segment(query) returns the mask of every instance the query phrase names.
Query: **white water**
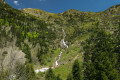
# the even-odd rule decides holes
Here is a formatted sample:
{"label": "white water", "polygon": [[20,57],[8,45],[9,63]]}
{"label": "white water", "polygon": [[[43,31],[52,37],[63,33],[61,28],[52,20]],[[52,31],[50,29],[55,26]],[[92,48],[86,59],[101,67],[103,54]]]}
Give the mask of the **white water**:
{"label": "white water", "polygon": [[59,56],[58,54],[58,59],[57,61],[55,56],[55,61],[56,59],[55,63],[55,67],[59,66],[58,61],[59,61],[62,54],[62,52],[60,52]]}
{"label": "white water", "polygon": [[68,48],[68,46],[64,40],[63,38],[62,42],[65,47]]}
{"label": "white water", "polygon": [[[44,68],[38,69],[35,70],[36,73],[48,71],[47,70],[50,68],[48,67]],[[52,67],[51,67],[52,69],[54,68]]]}
{"label": "white water", "polygon": [[65,36],[66,38],[66,34],[64,30],[65,29],[62,29],[64,34],[62,41],[63,45],[67,48],[68,48],[68,46],[64,40]]}
{"label": "white water", "polygon": [[[59,66],[58,62],[60,59],[62,55],[62,50],[58,56],[58,60],[56,56],[55,58],[55,67]],[[50,68],[48,67],[44,68],[38,69],[35,70],[36,73],[42,72],[45,72]],[[66,35],[64,29],[62,29],[64,34],[62,41],[62,43],[67,49],[68,47],[68,46],[64,40],[64,39]],[[54,68],[53,66],[52,68]]]}
{"label": "white water", "polygon": [[[64,39],[66,35],[64,29],[62,29],[64,34],[62,41],[62,43],[67,49],[68,47],[68,46],[64,40]],[[58,57],[58,60],[56,60],[56,59],[55,57],[56,62],[55,60],[55,67],[59,66],[58,61],[60,60],[62,53],[62,51],[61,51]]]}
{"label": "white water", "polygon": [[43,69],[39,69],[35,70],[36,73],[43,72],[47,71],[49,68],[41,68]]}
{"label": "white water", "polygon": [[56,67],[58,66],[58,60],[55,61]]}

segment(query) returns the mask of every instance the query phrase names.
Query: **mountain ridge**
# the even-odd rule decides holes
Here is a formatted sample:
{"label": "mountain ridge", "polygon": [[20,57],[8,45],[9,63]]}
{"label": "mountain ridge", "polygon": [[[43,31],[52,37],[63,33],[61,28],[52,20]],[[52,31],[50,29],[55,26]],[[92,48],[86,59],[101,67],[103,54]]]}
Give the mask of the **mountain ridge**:
{"label": "mountain ridge", "polygon": [[[80,12],[87,13],[91,12],[89,13],[99,13],[104,12],[113,8],[119,8],[120,6],[120,4],[116,4],[118,5],[114,5],[103,11],[94,12],[90,11],[82,11],[75,9],[70,9],[60,13],[52,13],[55,14],[60,14],[68,12],[74,12],[72,13],[77,12],[79,13]],[[33,8],[24,8],[19,10],[28,9],[33,9],[34,11],[34,9],[43,11],[44,12],[49,13],[51,12],[47,12],[41,9]]]}

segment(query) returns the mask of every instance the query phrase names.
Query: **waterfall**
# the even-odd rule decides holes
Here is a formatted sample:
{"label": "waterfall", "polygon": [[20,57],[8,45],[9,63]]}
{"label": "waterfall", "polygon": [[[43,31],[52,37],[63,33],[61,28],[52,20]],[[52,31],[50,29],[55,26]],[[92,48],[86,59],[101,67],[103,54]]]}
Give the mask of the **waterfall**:
{"label": "waterfall", "polygon": [[64,33],[62,41],[62,43],[67,49],[68,47],[68,46],[64,40],[66,36],[66,34],[64,30],[65,29],[62,29],[63,33]]}
{"label": "waterfall", "polygon": [[64,40],[63,38],[62,42],[65,47],[68,48],[68,46]]}
{"label": "waterfall", "polygon": [[[55,58],[55,67],[51,67],[52,68],[54,69],[56,67],[59,66],[58,62],[60,59],[62,55],[62,51],[61,51],[58,56],[58,60],[56,56]],[[65,40],[66,34],[64,30],[65,29],[62,29],[63,33],[63,39],[61,40],[63,45],[67,48],[68,48],[68,46],[65,41],[64,38]],[[34,71],[37,73],[42,72],[46,72],[49,68],[49,67],[43,67],[45,68],[37,69]]]}
{"label": "waterfall", "polygon": [[[64,40],[65,36],[66,38],[66,34],[64,30],[65,29],[62,29],[63,33],[62,45],[63,44],[67,49],[68,47],[68,46]],[[56,62],[55,60],[55,66],[57,67],[59,65],[58,62],[60,59],[62,54],[62,50],[58,56],[58,61],[55,57]]]}

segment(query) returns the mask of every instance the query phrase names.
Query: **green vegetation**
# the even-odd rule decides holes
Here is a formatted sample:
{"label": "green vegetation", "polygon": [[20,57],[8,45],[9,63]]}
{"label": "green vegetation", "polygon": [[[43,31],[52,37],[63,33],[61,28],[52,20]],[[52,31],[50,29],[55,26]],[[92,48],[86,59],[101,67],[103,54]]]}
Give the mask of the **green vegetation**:
{"label": "green vegetation", "polygon": [[[0,43],[0,80],[56,80],[120,80],[120,21],[120,15],[119,17],[120,11],[120,5],[116,5],[108,9],[103,12],[99,12],[95,13],[91,12],[83,12],[76,10],[72,9],[62,13],[57,14],[51,13],[46,12],[38,9],[28,9],[18,10],[14,9],[10,6],[7,4],[2,3],[4,2],[0,2]],[[50,67],[54,67],[53,69],[50,68],[47,72],[41,73],[43,72],[39,72],[37,75],[34,71],[41,68],[46,67]],[[58,62],[59,66],[55,67],[55,60],[59,56],[61,51],[62,51],[62,53],[59,61]],[[67,49],[63,44],[63,39],[69,47]],[[18,60],[18,57],[21,56],[22,54],[22,56],[21,60]],[[15,57],[18,52],[20,56]],[[64,28],[65,34],[64,34],[62,30],[63,30]],[[26,55],[24,57],[22,53]],[[2,63],[6,62],[6,64]],[[25,61],[20,61],[23,60]]]}
{"label": "green vegetation", "polygon": [[78,60],[75,60],[73,64],[72,71],[68,74],[67,79],[68,80],[82,80],[82,73],[79,62]]}
{"label": "green vegetation", "polygon": [[25,77],[26,78],[28,78],[24,80],[36,80],[36,77],[33,66],[32,64],[27,64],[25,67],[25,75],[24,73]]}
{"label": "green vegetation", "polygon": [[74,60],[76,61],[74,62],[72,70],[73,80],[81,80],[81,71],[80,66],[78,60]]}
{"label": "green vegetation", "polygon": [[67,80],[73,80],[72,74],[71,73],[67,76]]}
{"label": "green vegetation", "polygon": [[98,30],[95,36],[94,34],[89,40],[86,41],[90,44],[88,44],[84,47],[85,51],[84,57],[85,67],[84,74],[85,80],[95,80],[93,79],[98,80],[98,79],[103,80],[119,80],[119,70],[118,72],[117,67],[114,67],[118,65],[118,62],[119,58],[117,58],[119,54],[120,53],[116,53],[115,50],[116,45],[115,36],[113,36],[111,37],[109,33],[107,33],[104,31],[100,31]]}
{"label": "green vegetation", "polygon": [[46,74],[45,79],[46,80],[56,80],[56,77],[54,73],[51,68],[50,68]]}

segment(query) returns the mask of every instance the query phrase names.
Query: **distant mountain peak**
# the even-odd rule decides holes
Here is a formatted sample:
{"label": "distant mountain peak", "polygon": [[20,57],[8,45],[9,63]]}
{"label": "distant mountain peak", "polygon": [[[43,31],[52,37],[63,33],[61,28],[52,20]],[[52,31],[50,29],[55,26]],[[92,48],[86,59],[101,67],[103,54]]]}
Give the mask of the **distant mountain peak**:
{"label": "distant mountain peak", "polygon": [[116,8],[120,7],[120,4],[116,5],[115,5],[109,8]]}
{"label": "distant mountain peak", "polygon": [[120,4],[116,5],[115,5],[111,7],[104,11],[106,13],[108,14],[106,15],[120,15]]}
{"label": "distant mountain peak", "polygon": [[64,12],[73,13],[80,13],[81,11],[75,9],[71,9]]}

